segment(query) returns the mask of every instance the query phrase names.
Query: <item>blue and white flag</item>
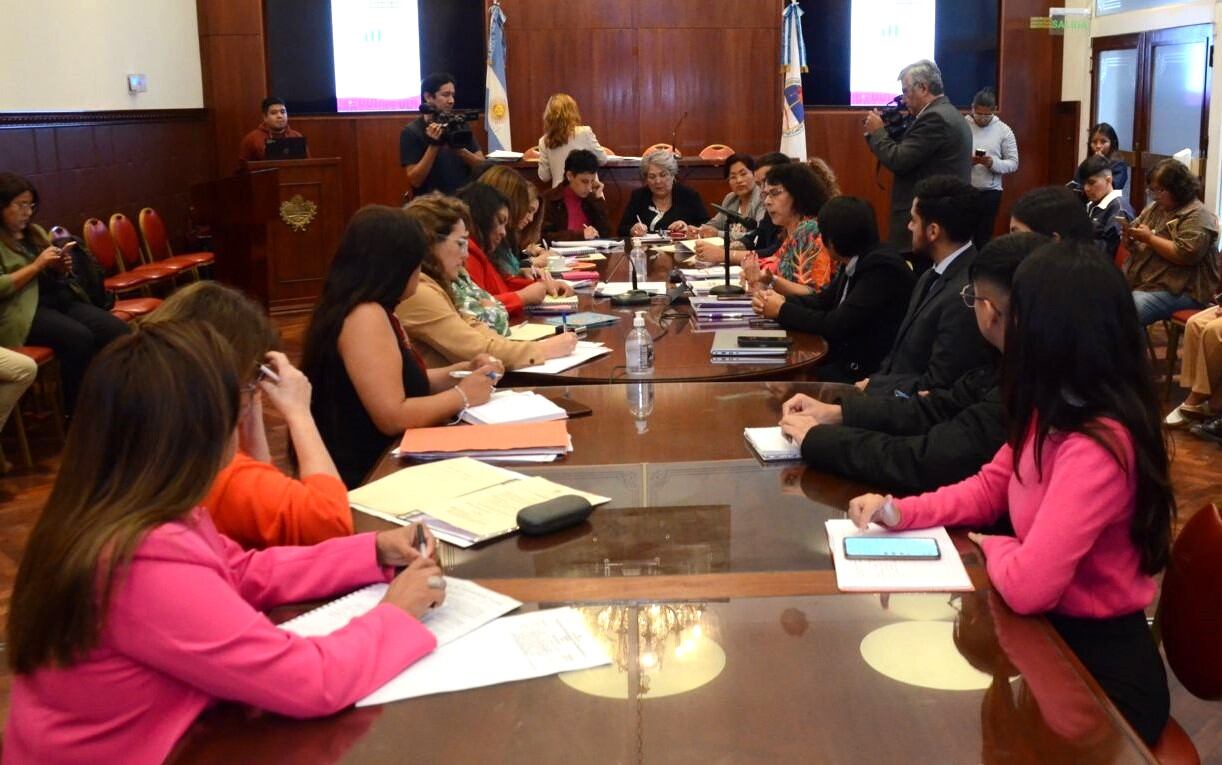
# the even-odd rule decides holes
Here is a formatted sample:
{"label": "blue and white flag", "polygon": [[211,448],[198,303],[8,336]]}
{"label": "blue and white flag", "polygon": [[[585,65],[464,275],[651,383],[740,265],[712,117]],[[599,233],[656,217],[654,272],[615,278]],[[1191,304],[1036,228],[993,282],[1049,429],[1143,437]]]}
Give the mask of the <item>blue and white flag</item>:
{"label": "blue and white flag", "polygon": [[783,9],[781,64],[783,83],[782,126],[780,151],[788,156],[805,161],[807,153],[801,73],[807,71],[804,41],[800,23],[803,12],[797,0],[793,1]]}
{"label": "blue and white flag", "polygon": [[505,74],[505,61],[506,53],[503,30],[506,17],[497,1],[490,8],[489,40],[486,75],[486,124],[490,151],[512,150],[511,133]]}

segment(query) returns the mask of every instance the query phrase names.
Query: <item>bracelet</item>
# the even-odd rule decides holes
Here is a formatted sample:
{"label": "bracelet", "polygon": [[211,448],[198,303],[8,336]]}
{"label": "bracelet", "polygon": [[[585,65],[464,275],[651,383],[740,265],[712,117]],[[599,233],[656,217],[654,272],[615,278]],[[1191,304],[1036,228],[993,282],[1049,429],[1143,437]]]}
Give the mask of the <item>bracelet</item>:
{"label": "bracelet", "polygon": [[458,393],[462,399],[462,405],[451,424],[456,424],[460,422],[467,411],[469,407],[469,399],[459,385],[455,385],[452,389]]}

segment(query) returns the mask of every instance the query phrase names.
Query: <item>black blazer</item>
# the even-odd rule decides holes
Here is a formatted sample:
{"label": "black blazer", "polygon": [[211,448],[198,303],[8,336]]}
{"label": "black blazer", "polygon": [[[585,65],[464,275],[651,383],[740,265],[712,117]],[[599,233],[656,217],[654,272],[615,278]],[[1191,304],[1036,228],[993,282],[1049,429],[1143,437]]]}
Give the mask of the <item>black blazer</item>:
{"label": "black blazer", "polygon": [[853,276],[849,278],[843,265],[826,288],[812,295],[789,297],[781,308],[777,321],[784,327],[820,335],[829,343],[829,353],[826,363],[818,368],[819,380],[853,383],[875,372],[891,347],[911,294],[915,278],[905,261],[887,244],[858,258]]}
{"label": "black blazer", "polygon": [[[695,190],[677,181],[672,188],[672,205],[652,230],[660,232],[665,231],[671,223],[681,220],[688,224],[697,225],[707,222],[710,218],[705,202]],[[631,228],[637,221],[638,216],[645,225],[649,225],[655,214],[648,209],[652,206],[652,194],[648,186],[642,186],[633,191],[619,223],[618,233],[621,237],[628,236]]]}
{"label": "black blazer", "polygon": [[[565,181],[560,185],[547,191],[543,196],[543,217],[542,238],[560,241],[585,239],[582,231],[567,230],[568,214],[564,199],[564,192],[569,182]],[[600,237],[607,237],[610,233],[609,218],[605,201],[591,194],[581,200],[582,209],[591,225],[597,229]]]}
{"label": "black blazer", "polygon": [[811,427],[801,445],[802,458],[810,465],[855,480],[868,482],[898,493],[921,493],[971,477],[993,458],[1006,439],[1002,405],[995,369],[990,365],[967,372],[951,388],[909,399],[851,396],[841,400],[844,425]]}
{"label": "black blazer", "polygon": [[785,231],[772,222],[770,215],[765,213],[758,226],[755,230],[749,232],[743,237],[742,241],[746,250],[754,251],[758,258],[764,258],[773,255],[779,248],[785,236]]}
{"label": "black blazer", "polygon": [[[959,293],[968,280],[969,269],[976,256],[976,249],[971,245],[952,261],[940,279],[932,268],[924,273],[917,282],[890,352],[880,365],[878,373],[871,375],[867,394],[890,396],[896,389],[911,395],[918,391],[948,387],[966,372],[985,364],[987,346],[979,333],[973,311],[964,305]],[[921,300],[924,284],[933,279],[926,296]]]}
{"label": "black blazer", "polygon": [[939,96],[923,110],[899,141],[892,140],[883,127],[865,136],[870,148],[881,164],[893,173],[888,239],[902,250],[910,250],[910,234],[907,229],[915,186],[922,179],[936,175],[949,174],[971,183],[972,132],[964,117],[945,96]]}

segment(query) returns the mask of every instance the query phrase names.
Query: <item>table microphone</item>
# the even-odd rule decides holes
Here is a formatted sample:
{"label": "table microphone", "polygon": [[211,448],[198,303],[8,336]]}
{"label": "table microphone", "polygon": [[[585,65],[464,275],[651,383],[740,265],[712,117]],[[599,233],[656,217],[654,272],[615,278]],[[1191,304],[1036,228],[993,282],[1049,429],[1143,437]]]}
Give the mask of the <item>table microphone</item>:
{"label": "table microphone", "polygon": [[723,240],[724,248],[724,283],[713,288],[710,292],[714,295],[733,295],[744,294],[745,290],[737,284],[731,284],[730,277],[730,250],[731,238],[730,234],[731,226],[736,223],[746,226],[756,225],[757,221],[749,217],[741,215],[721,205],[713,204],[714,209],[726,216],[726,227]]}

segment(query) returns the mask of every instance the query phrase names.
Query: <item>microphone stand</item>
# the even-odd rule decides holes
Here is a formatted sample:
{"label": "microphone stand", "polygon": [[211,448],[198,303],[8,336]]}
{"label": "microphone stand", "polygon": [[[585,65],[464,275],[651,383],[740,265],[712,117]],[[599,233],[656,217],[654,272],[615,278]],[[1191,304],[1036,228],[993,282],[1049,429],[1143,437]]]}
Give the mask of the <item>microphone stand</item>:
{"label": "microphone stand", "polygon": [[646,291],[639,289],[637,270],[630,257],[631,236],[625,241],[625,253],[629,266],[632,289],[624,294],[611,297],[610,301],[613,305],[620,306],[646,305],[651,303],[651,295]]}
{"label": "microphone stand", "polygon": [[741,215],[720,205],[714,204],[711,206],[726,217],[726,227],[723,240],[724,248],[724,283],[711,289],[710,294],[718,296],[727,295],[740,295],[745,293],[744,287],[736,284],[731,284],[730,277],[730,265],[731,225],[738,224],[747,227],[757,225],[757,221],[746,216]]}

